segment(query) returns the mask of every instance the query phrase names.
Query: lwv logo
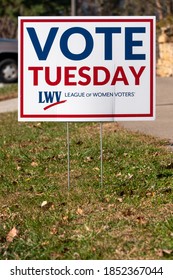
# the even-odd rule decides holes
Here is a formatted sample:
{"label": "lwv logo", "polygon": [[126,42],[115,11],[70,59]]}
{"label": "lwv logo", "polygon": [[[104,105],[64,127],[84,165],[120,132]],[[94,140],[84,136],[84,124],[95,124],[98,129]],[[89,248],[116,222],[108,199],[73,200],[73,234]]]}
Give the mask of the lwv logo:
{"label": "lwv logo", "polygon": [[44,110],[46,110],[56,105],[61,104],[66,102],[66,100],[62,100],[62,101],[60,100],[61,96],[61,90],[60,92],[56,91],[50,92],[52,91],[39,91],[39,103],[51,103],[51,104],[45,107],[44,106]]}

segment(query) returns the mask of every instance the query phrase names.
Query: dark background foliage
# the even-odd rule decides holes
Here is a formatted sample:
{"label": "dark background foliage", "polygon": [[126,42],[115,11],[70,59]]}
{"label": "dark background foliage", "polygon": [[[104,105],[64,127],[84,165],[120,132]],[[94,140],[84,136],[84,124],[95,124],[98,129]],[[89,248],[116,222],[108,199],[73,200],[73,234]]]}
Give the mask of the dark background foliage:
{"label": "dark background foliage", "polygon": [[93,15],[100,16],[104,15],[108,16],[115,15],[156,15],[158,21],[164,21],[165,19],[169,22],[173,21],[172,20],[173,14],[173,0],[149,0],[145,1],[137,0],[75,0],[77,1],[69,0],[0,0],[0,37],[14,38],[17,37],[17,22],[18,16],[67,16],[71,15],[71,7],[72,3],[75,4],[76,9],[75,10],[75,15]]}

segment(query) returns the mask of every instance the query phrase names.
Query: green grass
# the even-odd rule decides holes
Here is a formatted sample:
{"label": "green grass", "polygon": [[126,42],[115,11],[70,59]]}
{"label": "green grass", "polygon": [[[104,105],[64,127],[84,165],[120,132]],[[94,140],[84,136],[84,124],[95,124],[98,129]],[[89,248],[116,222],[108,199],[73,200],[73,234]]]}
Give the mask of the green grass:
{"label": "green grass", "polygon": [[18,85],[16,84],[9,84],[7,85],[2,86],[4,87],[0,87],[0,101],[7,100],[7,99],[16,98],[18,94],[17,91],[18,93]]}
{"label": "green grass", "polygon": [[[103,187],[100,186],[100,161],[99,124],[70,123],[70,164],[71,168],[70,191],[67,186],[67,159],[66,124],[46,122],[42,123],[17,123],[17,113],[9,114],[1,114],[0,123],[0,259],[7,259],[141,259],[173,259],[173,253],[173,156],[172,152],[165,147],[167,143],[153,138],[135,133],[130,133],[122,129],[115,123],[103,123]],[[14,226],[19,232],[12,242],[8,242],[6,238],[9,232]],[[41,208],[42,201],[47,201],[46,205]]]}

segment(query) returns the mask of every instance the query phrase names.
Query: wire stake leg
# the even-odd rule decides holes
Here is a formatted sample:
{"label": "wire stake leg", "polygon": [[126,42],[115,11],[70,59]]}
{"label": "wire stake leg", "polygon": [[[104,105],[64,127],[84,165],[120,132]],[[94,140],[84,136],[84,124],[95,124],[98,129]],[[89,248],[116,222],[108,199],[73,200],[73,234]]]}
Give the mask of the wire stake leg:
{"label": "wire stake leg", "polygon": [[103,143],[102,138],[102,122],[100,122],[100,184],[102,188],[103,184],[103,144],[102,141]]}
{"label": "wire stake leg", "polygon": [[70,142],[69,137],[70,139],[69,134],[69,124],[67,121],[67,155],[68,169],[68,190],[70,190]]}

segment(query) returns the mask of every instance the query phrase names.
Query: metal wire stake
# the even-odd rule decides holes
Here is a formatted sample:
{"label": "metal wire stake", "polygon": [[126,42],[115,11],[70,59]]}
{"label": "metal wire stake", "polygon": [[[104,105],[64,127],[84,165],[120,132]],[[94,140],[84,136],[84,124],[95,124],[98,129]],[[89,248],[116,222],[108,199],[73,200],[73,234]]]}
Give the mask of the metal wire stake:
{"label": "metal wire stake", "polygon": [[67,121],[67,155],[68,169],[68,190],[70,190],[70,148],[69,133],[69,124]]}
{"label": "metal wire stake", "polygon": [[103,151],[102,136],[102,122],[100,122],[100,180],[101,188],[103,185]]}

